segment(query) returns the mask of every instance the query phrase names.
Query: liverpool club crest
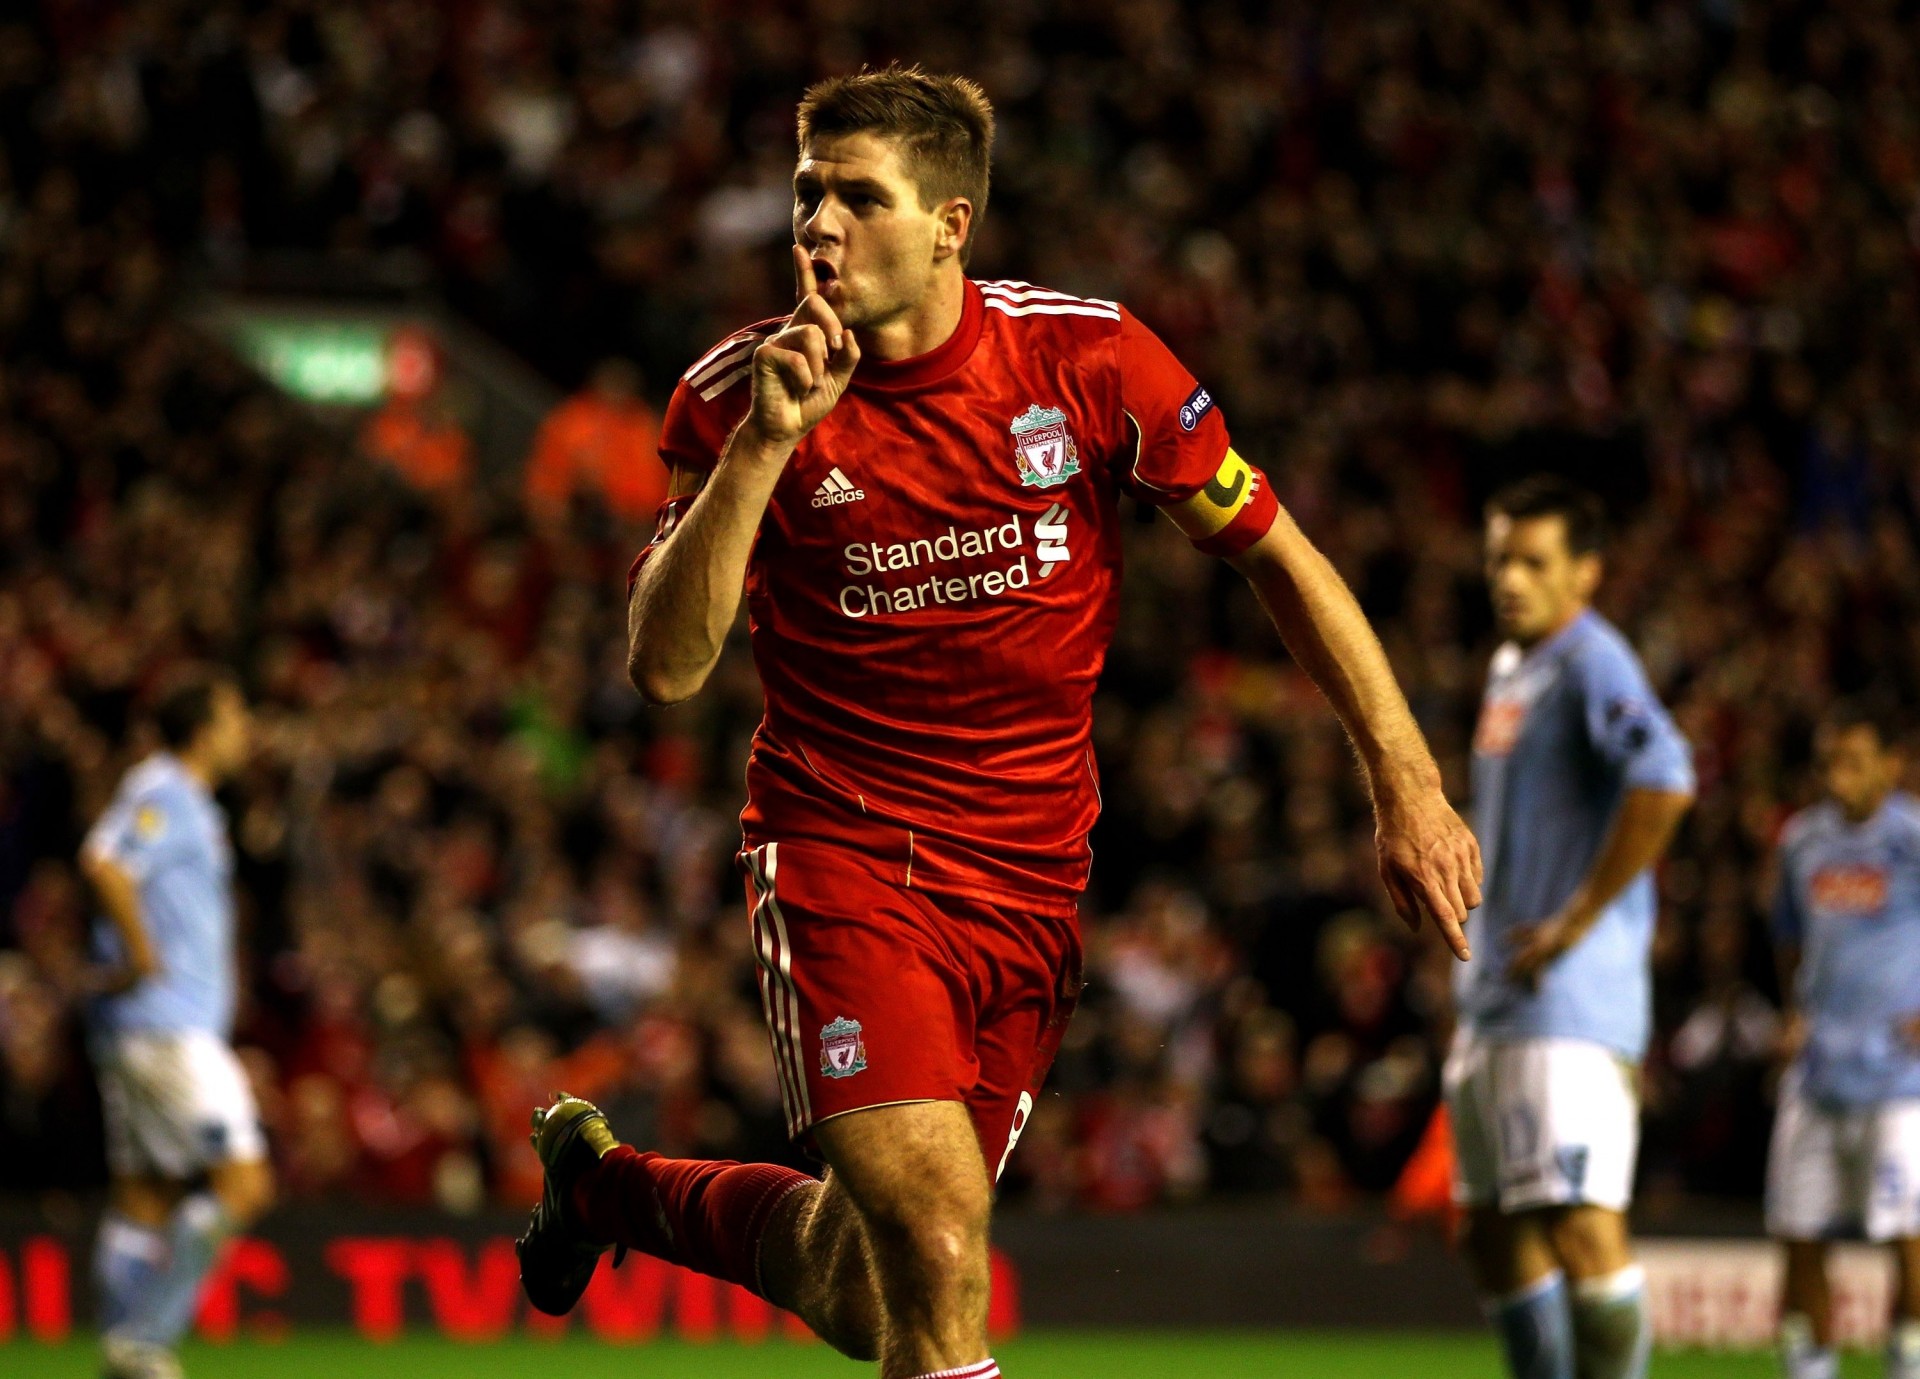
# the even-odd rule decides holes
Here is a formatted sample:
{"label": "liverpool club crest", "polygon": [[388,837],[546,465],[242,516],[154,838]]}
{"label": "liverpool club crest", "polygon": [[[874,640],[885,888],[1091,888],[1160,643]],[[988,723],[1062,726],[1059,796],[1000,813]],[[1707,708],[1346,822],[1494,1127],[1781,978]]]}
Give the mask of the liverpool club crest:
{"label": "liverpool club crest", "polygon": [[1063,483],[1080,472],[1077,448],[1067,428],[1064,411],[1031,406],[1011,423],[1010,430],[1015,442],[1016,462],[1023,485],[1045,488]]}
{"label": "liverpool club crest", "polygon": [[836,1079],[848,1077],[867,1069],[867,1059],[861,1024],[841,1016],[821,1029],[821,1048],[820,1071],[823,1076]]}

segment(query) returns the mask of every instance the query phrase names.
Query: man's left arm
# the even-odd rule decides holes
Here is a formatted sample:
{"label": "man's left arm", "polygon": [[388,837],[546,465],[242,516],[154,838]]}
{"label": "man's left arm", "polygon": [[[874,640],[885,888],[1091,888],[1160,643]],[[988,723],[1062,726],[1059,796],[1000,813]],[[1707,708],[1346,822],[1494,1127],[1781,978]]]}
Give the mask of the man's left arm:
{"label": "man's left arm", "polygon": [[[1216,547],[1251,584],[1292,655],[1328,698],[1361,756],[1374,803],[1379,871],[1386,890],[1402,920],[1417,932],[1423,916],[1430,917],[1460,961],[1471,957],[1463,928],[1469,910],[1481,902],[1482,861],[1476,839],[1445,798],[1440,773],[1364,613],[1334,567],[1312,544],[1285,510],[1274,505],[1263,536],[1237,552]],[[1244,462],[1230,451],[1219,480],[1185,502],[1168,506],[1168,514],[1204,551],[1232,526],[1249,504],[1239,485]]]}
{"label": "man's left arm", "polygon": [[1523,985],[1535,985],[1545,967],[1580,941],[1608,906],[1633,879],[1656,864],[1664,854],[1693,799],[1692,792],[1642,787],[1626,790],[1594,864],[1573,893],[1553,916],[1534,925],[1518,926],[1509,933],[1513,947],[1508,966],[1508,976]]}
{"label": "man's left arm", "polygon": [[1524,985],[1536,985],[1542,970],[1584,938],[1607,907],[1636,877],[1658,863],[1694,798],[1695,780],[1688,745],[1657,700],[1631,654],[1609,644],[1598,644],[1578,659],[1573,671],[1578,678],[1587,740],[1595,753],[1621,784],[1621,799],[1592,866],[1558,910],[1539,922],[1510,930],[1509,978]]}

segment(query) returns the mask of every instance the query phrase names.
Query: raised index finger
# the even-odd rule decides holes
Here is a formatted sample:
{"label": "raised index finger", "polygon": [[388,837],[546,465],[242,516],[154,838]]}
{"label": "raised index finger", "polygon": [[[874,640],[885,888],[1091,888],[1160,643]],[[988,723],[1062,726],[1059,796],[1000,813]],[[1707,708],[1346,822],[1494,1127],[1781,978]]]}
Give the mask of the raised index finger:
{"label": "raised index finger", "polygon": [[792,247],[796,278],[796,303],[802,302],[809,296],[817,293],[817,284],[810,255],[802,245],[795,243]]}

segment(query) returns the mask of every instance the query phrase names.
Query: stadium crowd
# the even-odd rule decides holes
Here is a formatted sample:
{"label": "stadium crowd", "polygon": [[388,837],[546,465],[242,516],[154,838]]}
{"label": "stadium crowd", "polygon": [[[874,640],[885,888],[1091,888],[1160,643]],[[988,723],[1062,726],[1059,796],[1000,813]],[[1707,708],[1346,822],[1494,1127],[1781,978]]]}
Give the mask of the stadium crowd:
{"label": "stadium crowd", "polygon": [[[1459,797],[1490,633],[1478,557],[1478,502],[1501,478],[1553,466],[1601,489],[1619,520],[1601,604],[1632,636],[1696,752],[1703,794],[1664,873],[1643,1183],[1649,1192],[1757,1192],[1776,1022],[1765,937],[1766,855],[1784,813],[1807,798],[1811,722],[1842,691],[1920,692],[1920,364],[1914,355],[1920,239],[1920,29],[1894,0],[1178,6],[1172,0],[717,4],[138,0],[125,6],[52,5],[0,27],[0,1183],[58,1189],[98,1179],[70,1132],[97,1115],[68,999],[89,908],[72,866],[78,837],[137,748],[140,696],[171,663],[202,657],[235,666],[260,712],[257,761],[229,792],[246,918],[243,1043],[289,1192],[472,1207],[537,1195],[526,1112],[556,1085],[603,1101],[624,1133],[676,1152],[775,1158],[786,1151],[730,853],[758,687],[742,646],[690,705],[645,711],[624,681],[623,571],[643,525],[582,500],[563,518],[524,510],[514,475],[417,490],[180,323],[182,289],[284,250],[343,260],[403,251],[430,265],[450,302],[569,388],[605,358],[636,360],[655,393],[722,333],[782,308],[793,100],[813,76],[898,56],[980,77],[1001,117],[993,200],[973,269],[1127,301],[1220,397],[1237,442],[1362,595]],[[1087,908],[1092,986],[1012,1170],[1012,1191],[1044,1204],[1123,1209],[1215,1190],[1284,1190],[1322,1206],[1390,1185],[1427,1122],[1448,1029],[1446,955],[1395,928],[1373,879],[1368,811],[1340,732],[1234,578],[1162,525],[1140,524],[1096,727],[1108,801]]]}

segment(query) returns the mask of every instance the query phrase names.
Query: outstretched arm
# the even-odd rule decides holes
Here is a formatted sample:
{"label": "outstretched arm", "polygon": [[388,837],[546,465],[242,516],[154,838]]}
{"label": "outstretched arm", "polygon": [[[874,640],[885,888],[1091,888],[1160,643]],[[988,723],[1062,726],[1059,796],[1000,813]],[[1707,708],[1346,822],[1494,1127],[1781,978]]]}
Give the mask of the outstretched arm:
{"label": "outstretched arm", "polygon": [[860,356],[858,345],[817,291],[811,259],[797,244],[794,249],[798,304],[786,328],[758,347],[752,358],[752,403],[703,487],[695,476],[675,472],[674,496],[699,493],[681,520],[641,565],[630,596],[628,673],[633,685],[651,702],[665,704],[687,699],[703,685],[716,663],[740,602],[751,548],[775,485],[798,442],[832,409],[846,389]]}
{"label": "outstretched arm", "polygon": [[1439,771],[1364,613],[1335,569],[1281,509],[1264,536],[1230,561],[1249,581],[1293,656],[1329,699],[1360,755],[1372,793],[1381,878],[1397,911],[1412,930],[1429,916],[1459,959],[1470,957],[1463,927],[1469,909],[1480,904],[1481,860],[1478,842],[1444,797]]}

